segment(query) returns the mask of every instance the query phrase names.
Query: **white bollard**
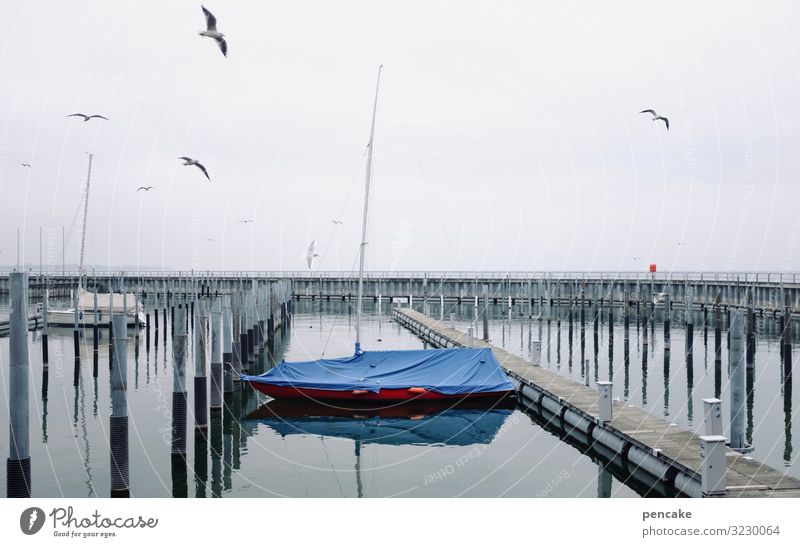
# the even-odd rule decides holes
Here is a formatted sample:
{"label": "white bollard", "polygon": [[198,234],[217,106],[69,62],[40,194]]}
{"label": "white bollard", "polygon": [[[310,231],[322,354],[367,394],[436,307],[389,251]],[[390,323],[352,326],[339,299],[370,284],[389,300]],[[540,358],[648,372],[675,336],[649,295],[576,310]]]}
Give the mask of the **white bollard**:
{"label": "white bollard", "polygon": [[599,421],[604,424],[612,421],[612,406],[613,382],[607,381],[598,381],[597,384],[599,397],[598,402]]}
{"label": "white bollard", "polygon": [[535,366],[539,366],[541,363],[541,340],[537,340],[532,342],[532,361]]}
{"label": "white bollard", "polygon": [[474,345],[473,328],[471,325],[467,330],[467,347],[471,349]]}
{"label": "white bollard", "polygon": [[722,435],[723,431],[721,411],[721,400],[716,398],[703,399],[705,422],[705,435],[715,436]]}
{"label": "white bollard", "polygon": [[727,438],[721,435],[705,435],[700,437],[701,473],[701,480],[702,492],[706,495],[718,493],[722,493],[726,491],[726,469],[725,460],[726,444]]}
{"label": "white bollard", "polygon": [[451,329],[455,329],[455,315],[454,313],[450,313],[449,317],[450,319],[450,327]]}

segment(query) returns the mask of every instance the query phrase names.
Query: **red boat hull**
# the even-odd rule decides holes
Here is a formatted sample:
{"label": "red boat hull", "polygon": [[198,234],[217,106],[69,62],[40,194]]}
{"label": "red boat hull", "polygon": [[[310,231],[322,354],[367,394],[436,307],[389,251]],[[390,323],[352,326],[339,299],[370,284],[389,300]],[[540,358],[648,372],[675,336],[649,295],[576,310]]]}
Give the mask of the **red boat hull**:
{"label": "red boat hull", "polygon": [[488,398],[500,398],[510,395],[512,391],[492,392],[483,392],[463,394],[447,395],[432,391],[413,391],[407,388],[397,389],[383,389],[378,392],[360,391],[342,391],[284,386],[279,386],[258,382],[248,382],[254,389],[276,399],[288,399],[310,401],[345,401],[355,403],[402,403],[416,401],[455,401],[467,399]]}

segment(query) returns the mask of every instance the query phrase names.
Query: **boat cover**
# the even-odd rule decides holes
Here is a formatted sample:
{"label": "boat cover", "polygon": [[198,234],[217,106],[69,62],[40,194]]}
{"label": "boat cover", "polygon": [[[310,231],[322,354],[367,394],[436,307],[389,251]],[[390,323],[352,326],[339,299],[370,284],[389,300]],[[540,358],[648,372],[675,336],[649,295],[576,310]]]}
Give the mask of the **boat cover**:
{"label": "boat cover", "polygon": [[383,418],[379,416],[372,416],[360,419],[335,416],[319,416],[297,417],[285,419],[277,416],[270,418],[263,418],[259,421],[283,437],[290,435],[310,435],[351,439],[365,444],[398,445],[442,445],[463,446],[490,443],[501,429],[507,418],[513,411],[509,409],[459,409],[455,408],[419,418],[411,417],[399,417]]}
{"label": "boat cover", "polygon": [[282,362],[272,369],[258,376],[241,375],[243,381],[299,388],[320,389],[339,391],[364,390],[377,393],[382,389],[400,389],[419,387],[446,395],[510,391],[514,388],[489,348],[452,348],[445,349],[382,351],[365,351],[351,357],[300,362]]}

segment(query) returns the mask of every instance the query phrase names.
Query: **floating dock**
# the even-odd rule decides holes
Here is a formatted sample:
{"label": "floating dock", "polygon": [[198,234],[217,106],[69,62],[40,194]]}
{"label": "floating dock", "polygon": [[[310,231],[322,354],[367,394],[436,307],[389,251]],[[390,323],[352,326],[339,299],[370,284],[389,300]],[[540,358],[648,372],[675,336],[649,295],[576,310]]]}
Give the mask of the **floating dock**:
{"label": "floating dock", "polygon": [[[656,482],[669,487],[686,496],[703,497],[701,437],[637,408],[624,405],[614,405],[612,419],[606,423],[600,420],[600,398],[598,392],[548,369],[536,365],[491,344],[449,327],[445,323],[408,308],[396,308],[393,313],[397,321],[424,340],[438,347],[490,347],[516,387],[520,402],[534,413],[559,424],[561,429],[582,438],[600,453],[623,458],[628,464],[645,472]],[[746,455],[725,449],[725,491],[715,493],[713,497],[800,497],[800,481]]]}

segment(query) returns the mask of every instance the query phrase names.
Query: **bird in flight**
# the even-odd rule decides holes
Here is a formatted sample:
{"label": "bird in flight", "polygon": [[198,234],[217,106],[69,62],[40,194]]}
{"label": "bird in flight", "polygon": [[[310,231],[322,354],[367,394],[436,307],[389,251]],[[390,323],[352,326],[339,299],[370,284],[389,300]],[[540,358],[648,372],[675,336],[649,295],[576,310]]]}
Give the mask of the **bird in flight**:
{"label": "bird in flight", "polygon": [[239,220],[238,223],[243,223],[245,224],[252,223],[255,221],[251,219],[242,219],[244,220]]}
{"label": "bird in flight", "polygon": [[207,178],[209,181],[210,178],[206,169],[199,161],[188,157],[181,157],[177,158],[184,161],[183,166],[195,166],[199,168]]}
{"label": "bird in flight", "polygon": [[316,252],[316,240],[312,240],[306,252],[305,257],[309,270],[311,270],[312,263],[314,258],[320,256]]}
{"label": "bird in flight", "polygon": [[97,118],[105,120],[110,121],[109,119],[101,115],[93,114],[95,115],[87,115],[80,113],[75,113],[73,114],[68,115],[65,117],[82,117],[84,118],[83,122],[88,122],[90,119]]}
{"label": "bird in flight", "polygon": [[668,118],[659,115],[652,109],[648,109],[640,112],[641,113],[647,113],[652,114],[653,118],[652,117],[652,121],[655,121],[660,120],[664,122],[666,126],[666,129],[669,130],[669,122]]}
{"label": "bird in flight", "polygon": [[151,190],[156,188],[153,186],[140,186],[136,191],[144,190],[147,192]]}
{"label": "bird in flight", "polygon": [[331,219],[331,222],[337,225],[343,225],[344,223],[342,221],[334,219]]}
{"label": "bird in flight", "polygon": [[27,163],[21,163],[21,166],[29,168],[31,168],[31,164]]}
{"label": "bird in flight", "polygon": [[217,21],[215,16],[203,6],[201,5],[202,10],[205,16],[207,29],[204,31],[199,31],[199,35],[213,38],[217,43],[221,51],[226,58],[227,54],[227,44],[223,33],[217,30]]}

